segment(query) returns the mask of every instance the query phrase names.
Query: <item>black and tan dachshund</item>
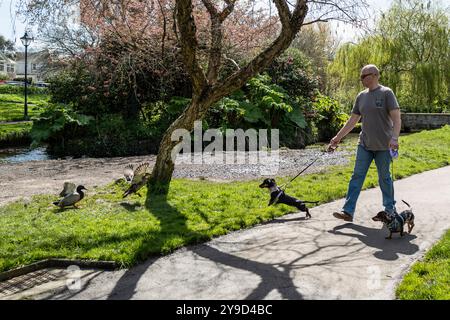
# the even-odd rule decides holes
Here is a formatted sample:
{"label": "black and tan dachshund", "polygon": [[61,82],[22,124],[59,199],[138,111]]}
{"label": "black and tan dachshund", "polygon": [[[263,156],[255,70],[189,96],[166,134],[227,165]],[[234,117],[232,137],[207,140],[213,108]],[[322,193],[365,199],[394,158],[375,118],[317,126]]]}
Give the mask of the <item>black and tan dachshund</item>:
{"label": "black and tan dachshund", "polygon": [[380,211],[377,215],[372,218],[373,221],[379,221],[385,224],[389,231],[389,236],[385,239],[392,239],[392,233],[399,233],[402,238],[404,231],[404,225],[407,224],[408,226],[408,233],[410,234],[415,224],[414,223],[415,218],[410,206],[408,203],[402,200],[410,209],[402,211],[400,214],[394,213],[396,214],[390,214],[385,211]]}
{"label": "black and tan dachshund", "polygon": [[318,201],[314,202],[310,201],[305,201],[299,200],[293,197],[288,195],[279,187],[277,185],[274,179],[269,178],[264,180],[262,184],[259,185],[260,188],[268,188],[270,193],[270,200],[268,205],[280,203],[295,207],[301,211],[306,213],[306,218],[311,218],[311,213],[310,215],[309,210],[304,203],[318,203]]}

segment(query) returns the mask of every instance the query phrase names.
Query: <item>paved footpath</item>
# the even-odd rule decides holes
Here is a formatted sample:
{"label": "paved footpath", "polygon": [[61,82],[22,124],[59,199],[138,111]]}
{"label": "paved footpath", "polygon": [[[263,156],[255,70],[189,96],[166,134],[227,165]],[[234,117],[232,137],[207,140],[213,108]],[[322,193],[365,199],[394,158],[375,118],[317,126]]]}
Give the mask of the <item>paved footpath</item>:
{"label": "paved footpath", "polygon": [[386,240],[387,230],[371,219],[381,208],[381,193],[378,187],[361,193],[354,222],[347,223],[332,217],[332,212],[341,208],[343,199],[316,207],[311,210],[313,218],[305,221],[303,213],[290,214],[264,224],[217,238],[205,244],[183,248],[168,256],[151,259],[131,269],[111,272],[88,270],[82,271],[81,290],[67,290],[66,279],[60,281],[60,287],[49,284],[39,291],[11,295],[5,298],[70,299],[394,299],[396,286],[411,265],[423,256],[425,251],[450,228],[450,166],[395,181],[396,197],[399,211],[407,208],[399,199],[403,199],[410,203],[416,216],[416,225],[411,235],[407,234],[402,238],[395,233],[392,240]]}

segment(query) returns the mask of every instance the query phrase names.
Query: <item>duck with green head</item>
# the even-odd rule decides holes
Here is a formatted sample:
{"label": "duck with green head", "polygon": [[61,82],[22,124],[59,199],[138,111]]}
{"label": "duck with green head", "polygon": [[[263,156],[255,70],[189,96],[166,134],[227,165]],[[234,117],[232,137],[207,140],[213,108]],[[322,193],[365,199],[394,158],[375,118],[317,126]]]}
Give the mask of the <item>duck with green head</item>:
{"label": "duck with green head", "polygon": [[53,202],[53,204],[62,208],[69,206],[73,206],[76,207],[76,204],[84,198],[84,192],[81,190],[88,190],[82,185],[78,185],[78,187],[73,183],[69,182],[65,182],[63,190],[61,191],[59,195],[64,198],[57,201]]}

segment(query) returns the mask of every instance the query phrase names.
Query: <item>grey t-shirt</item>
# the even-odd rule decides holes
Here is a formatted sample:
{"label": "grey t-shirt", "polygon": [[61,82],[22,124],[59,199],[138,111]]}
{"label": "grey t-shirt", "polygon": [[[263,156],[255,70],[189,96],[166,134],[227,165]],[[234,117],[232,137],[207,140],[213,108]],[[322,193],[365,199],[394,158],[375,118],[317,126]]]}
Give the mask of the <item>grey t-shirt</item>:
{"label": "grey t-shirt", "polygon": [[374,151],[389,150],[389,142],[393,134],[393,122],[389,115],[389,112],[394,109],[398,109],[399,105],[393,92],[390,88],[380,85],[379,87],[371,91],[367,89],[359,93],[355,101],[352,113],[361,115],[362,125],[362,130],[359,139],[359,144],[369,150]]}

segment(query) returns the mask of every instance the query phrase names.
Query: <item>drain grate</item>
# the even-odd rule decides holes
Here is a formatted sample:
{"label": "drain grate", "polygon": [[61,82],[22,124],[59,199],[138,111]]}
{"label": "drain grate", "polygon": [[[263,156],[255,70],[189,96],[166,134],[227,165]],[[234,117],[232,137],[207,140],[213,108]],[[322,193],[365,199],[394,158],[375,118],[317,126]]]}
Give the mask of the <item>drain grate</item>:
{"label": "drain grate", "polygon": [[39,285],[52,281],[66,277],[66,272],[63,270],[50,272],[52,271],[48,269],[43,269],[10,279],[0,283],[0,295],[8,295],[13,294],[27,290]]}

